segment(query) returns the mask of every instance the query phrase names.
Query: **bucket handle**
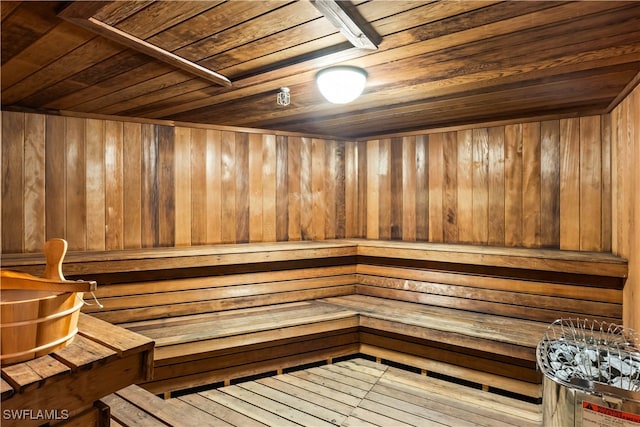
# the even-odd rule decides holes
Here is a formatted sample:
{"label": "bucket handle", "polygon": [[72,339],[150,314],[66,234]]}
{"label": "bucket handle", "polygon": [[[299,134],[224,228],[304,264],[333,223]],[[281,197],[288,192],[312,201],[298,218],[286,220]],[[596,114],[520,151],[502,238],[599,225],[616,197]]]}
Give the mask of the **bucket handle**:
{"label": "bucket handle", "polygon": [[16,289],[40,291],[63,292],[92,292],[97,289],[97,285],[95,281],[87,281],[55,280],[40,278],[26,273],[2,269],[0,272],[0,289]]}
{"label": "bucket handle", "polygon": [[45,242],[44,247],[44,252],[46,261],[46,265],[43,277],[50,280],[64,281],[65,279],[62,272],[62,263],[68,247],[66,240],[59,238],[53,238]]}

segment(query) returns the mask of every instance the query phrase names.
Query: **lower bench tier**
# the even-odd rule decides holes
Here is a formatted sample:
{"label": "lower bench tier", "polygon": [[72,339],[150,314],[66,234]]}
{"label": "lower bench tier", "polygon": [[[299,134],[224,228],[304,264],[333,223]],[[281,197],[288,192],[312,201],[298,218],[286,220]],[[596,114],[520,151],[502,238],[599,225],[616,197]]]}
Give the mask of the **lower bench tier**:
{"label": "lower bench tier", "polygon": [[[358,355],[365,355],[420,369],[424,374],[433,373],[479,385],[485,390],[504,391],[521,396],[530,401],[539,402],[542,395],[541,377],[534,364],[520,366],[507,360],[499,361],[490,355],[459,348],[442,349],[439,345],[431,347],[427,343],[407,342],[405,337],[382,337],[371,331],[346,330],[328,334],[318,334],[312,337],[302,336],[295,340],[286,340],[253,347],[235,349],[239,353],[210,357],[204,360],[156,368],[157,375],[154,380],[140,385],[151,392],[169,397],[176,392],[180,394],[204,387],[234,384],[256,377],[280,374],[288,369],[320,362],[330,363],[333,359]],[[208,370],[183,376],[174,376],[176,371],[204,369],[201,366],[208,366]]]}
{"label": "lower bench tier", "polygon": [[[130,329],[154,339],[156,344],[154,379],[142,385],[157,395],[217,383],[229,384],[233,380],[271,372],[280,372],[287,368],[349,355],[364,354],[413,366],[534,398],[540,398],[541,375],[536,371],[535,347],[547,326],[542,323],[469,313],[459,310],[438,308],[432,313],[421,304],[357,295],[339,297],[218,313],[207,316],[197,315],[127,325]],[[483,316],[484,327],[479,327],[474,323],[476,316]],[[526,332],[518,334],[526,326]]]}

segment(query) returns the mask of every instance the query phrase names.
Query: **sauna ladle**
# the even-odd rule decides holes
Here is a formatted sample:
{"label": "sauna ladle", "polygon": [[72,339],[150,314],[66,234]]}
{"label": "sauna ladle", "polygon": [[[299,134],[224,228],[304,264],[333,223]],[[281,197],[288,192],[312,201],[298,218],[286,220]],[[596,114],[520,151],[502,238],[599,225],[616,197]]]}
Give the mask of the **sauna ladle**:
{"label": "sauna ladle", "polygon": [[51,239],[44,244],[44,250],[46,262],[44,277],[40,278],[27,273],[20,272],[4,269],[0,270],[0,289],[15,289],[58,292],[91,292],[97,290],[97,285],[95,281],[76,281],[66,280],[62,273],[62,262],[67,250],[67,242],[62,239]]}

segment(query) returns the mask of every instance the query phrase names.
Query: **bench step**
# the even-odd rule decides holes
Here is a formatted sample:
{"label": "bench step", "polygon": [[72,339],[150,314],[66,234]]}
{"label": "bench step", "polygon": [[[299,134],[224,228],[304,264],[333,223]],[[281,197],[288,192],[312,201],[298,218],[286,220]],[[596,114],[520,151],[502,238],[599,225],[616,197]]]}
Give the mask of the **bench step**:
{"label": "bench step", "polygon": [[408,328],[412,326],[453,334],[462,335],[480,340],[497,341],[506,345],[511,345],[534,348],[543,335],[549,324],[508,317],[435,306],[363,295],[347,295],[349,296],[327,298],[321,301],[356,312],[366,317],[400,323]]}
{"label": "bench step", "polygon": [[[185,355],[194,355],[193,358],[201,358],[203,354],[256,343],[279,340],[339,328],[351,328],[357,326],[357,312],[337,306],[332,306],[313,301],[283,304],[202,315],[176,317],[155,322],[144,322],[140,325],[128,324],[127,328],[153,339],[156,343],[155,354],[156,367],[187,360]],[[322,328],[323,323],[328,328]]]}
{"label": "bench step", "polygon": [[[154,340],[156,344],[154,380],[141,386],[154,393],[172,392],[202,385],[225,382],[252,375],[275,371],[302,364],[362,353],[403,363],[405,359],[430,360],[431,365],[443,362],[460,370],[471,369],[479,372],[480,382],[538,399],[541,379],[535,367],[535,347],[548,326],[543,323],[362,295],[348,295],[317,300],[154,320],[128,324],[128,328]],[[415,366],[427,365],[410,363]]]}

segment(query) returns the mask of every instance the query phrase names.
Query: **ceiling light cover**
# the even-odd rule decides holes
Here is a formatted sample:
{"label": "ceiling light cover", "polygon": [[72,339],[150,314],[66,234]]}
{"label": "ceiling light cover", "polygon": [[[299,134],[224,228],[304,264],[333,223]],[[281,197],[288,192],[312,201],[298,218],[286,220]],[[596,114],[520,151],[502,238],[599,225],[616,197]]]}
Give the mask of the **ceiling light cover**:
{"label": "ceiling light cover", "polygon": [[346,104],[356,99],[363,91],[366,83],[367,75],[366,71],[360,68],[351,66],[337,66],[321,70],[316,77],[316,81],[319,89],[323,96],[330,102],[336,104]]}

